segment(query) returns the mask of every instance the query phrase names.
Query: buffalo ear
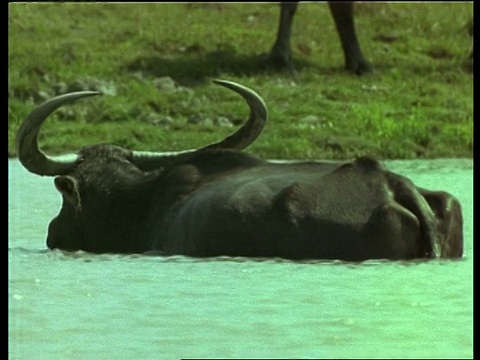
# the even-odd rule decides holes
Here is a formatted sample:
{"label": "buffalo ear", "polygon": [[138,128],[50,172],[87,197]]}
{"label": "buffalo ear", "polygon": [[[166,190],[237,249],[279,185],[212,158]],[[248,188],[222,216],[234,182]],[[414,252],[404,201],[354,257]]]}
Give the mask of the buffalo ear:
{"label": "buffalo ear", "polygon": [[57,189],[65,198],[67,200],[75,207],[79,209],[81,208],[81,200],[78,189],[78,184],[77,180],[73,177],[69,176],[57,176],[54,180],[55,185]]}

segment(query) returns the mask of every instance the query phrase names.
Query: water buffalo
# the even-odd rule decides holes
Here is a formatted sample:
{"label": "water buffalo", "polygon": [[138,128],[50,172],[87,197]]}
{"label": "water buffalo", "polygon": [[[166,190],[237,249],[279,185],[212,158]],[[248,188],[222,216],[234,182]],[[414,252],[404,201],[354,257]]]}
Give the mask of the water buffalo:
{"label": "water buffalo", "polygon": [[459,258],[463,251],[463,219],[459,201],[448,193],[417,188],[408,178],[387,170],[379,161],[366,157],[344,162],[316,161],[281,162],[263,160],[240,151],[253,142],[262,130],[267,118],[267,108],[261,97],[253,91],[236,83],[219,80],[215,82],[240,94],[250,106],[250,118],[238,131],[220,142],[199,149],[166,153],[133,151],[107,144],[84,147],[74,154],[60,158],[46,155],[38,148],[37,137],[42,124],[51,112],[65,103],[99,93],[89,91],[66,94],[47,101],[33,110],[20,127],[17,140],[19,159],[28,170],[39,175],[55,176],[54,183],[64,200],[59,214],[48,226],[47,247],[71,251],[82,250],[95,253],[147,253],[153,251],[163,255],[184,255],[197,257],[231,256],[296,259],[338,259],[352,261],[371,259],[411,259],[440,257]]}
{"label": "water buffalo", "polygon": [[[341,42],[345,60],[345,69],[351,72],[360,75],[370,72],[373,69],[363,55],[355,31],[353,9],[353,2],[330,1],[328,5],[336,26]],[[273,46],[268,56],[267,62],[277,68],[284,68],[292,70],[293,66],[291,52],[291,29],[294,15],[298,6],[298,2],[282,2],[281,6],[277,36]]]}

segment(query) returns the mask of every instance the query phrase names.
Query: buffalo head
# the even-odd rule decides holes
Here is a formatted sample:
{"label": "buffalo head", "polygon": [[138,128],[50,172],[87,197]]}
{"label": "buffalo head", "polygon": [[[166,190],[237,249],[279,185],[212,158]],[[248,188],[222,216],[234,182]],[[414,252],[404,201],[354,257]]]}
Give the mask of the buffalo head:
{"label": "buffalo head", "polygon": [[[148,204],[154,190],[156,177],[160,174],[176,164],[183,162],[201,152],[219,149],[233,149],[240,150],[251,144],[263,130],[267,117],[267,108],[261,97],[253,91],[241,85],[229,81],[215,80],[214,82],[230,89],[241,95],[250,107],[250,116],[243,126],[234,133],[217,143],[210,144],[199,149],[171,152],[156,152],[134,151],[108,144],[95,145],[84,147],[75,152],[56,157],[46,154],[40,150],[37,140],[40,129],[46,118],[57,108],[69,102],[100,94],[94,91],[86,91],[70,93],[53,98],[35,108],[22,124],[18,132],[17,145],[19,160],[26,169],[38,175],[55,176],[54,183],[64,200],[59,215],[50,223],[47,244],[50,249],[59,248],[67,250],[83,250],[95,252],[117,252],[124,253],[141,252],[149,249],[147,235],[142,224],[149,221]],[[105,224],[116,224],[111,226]]]}

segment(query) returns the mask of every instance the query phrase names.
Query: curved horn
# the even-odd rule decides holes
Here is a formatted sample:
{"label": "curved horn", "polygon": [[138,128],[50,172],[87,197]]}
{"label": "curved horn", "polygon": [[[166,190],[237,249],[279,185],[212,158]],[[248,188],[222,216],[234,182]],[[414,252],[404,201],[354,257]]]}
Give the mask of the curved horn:
{"label": "curved horn", "polygon": [[223,148],[236,149],[240,150],[245,148],[255,141],[262,131],[266,123],[268,112],[266,104],[258,94],[252,90],[248,88],[233,82],[222,80],[213,80],[213,82],[228,88],[238,93],[245,99],[249,106],[250,110],[250,116],[246,123],[237,131],[223,140],[215,144],[209,145],[203,148]]}
{"label": "curved horn", "polygon": [[268,116],[267,106],[263,100],[257,93],[250,89],[234,82],[222,80],[213,80],[213,82],[233,90],[244,98],[249,106],[250,110],[250,114],[248,119],[241,128],[234,133],[219,142],[208,145],[199,149],[194,149],[175,152],[158,152],[132,151],[132,160],[136,165],[145,170],[166,166],[185,159],[194,153],[208,149],[219,149],[219,148],[240,150],[250,145],[259,135],[262,131],[266,123]]}
{"label": "curved horn", "polygon": [[43,103],[34,109],[27,117],[19,128],[17,136],[17,149],[19,160],[26,169],[33,173],[40,175],[52,176],[65,174],[71,171],[75,166],[78,156],[72,153],[57,157],[52,157],[47,155],[40,150],[38,146],[38,134],[41,127],[46,118],[55,110],[64,104],[81,98],[100,94],[99,92],[91,91],[82,91],[61,95],[53,98]]}
{"label": "curved horn", "polygon": [[[101,94],[94,91],[82,91],[59,96],[49,100],[35,108],[23,122],[18,132],[17,139],[17,149],[19,158],[23,166],[33,173],[52,176],[65,174],[71,171],[76,165],[78,158],[77,154],[72,153],[58,157],[51,157],[42,152],[38,146],[38,133],[45,119],[55,110],[64,104],[81,98]],[[255,91],[236,83],[223,80],[214,80],[214,82],[231,89],[241,95],[246,101],[250,109],[250,116],[246,123],[233,134],[220,141],[201,148],[176,152],[154,152],[132,151],[131,161],[141,168],[145,170],[166,166],[185,159],[194,153],[202,150],[220,148],[241,150],[251,144],[258,136],[264,128],[268,115],[268,110],[262,98]]]}

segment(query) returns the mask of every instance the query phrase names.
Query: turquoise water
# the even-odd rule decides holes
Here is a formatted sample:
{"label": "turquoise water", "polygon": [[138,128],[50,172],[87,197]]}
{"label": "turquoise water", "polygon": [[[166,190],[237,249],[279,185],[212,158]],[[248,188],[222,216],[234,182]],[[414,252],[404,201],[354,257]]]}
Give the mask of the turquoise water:
{"label": "turquoise water", "polygon": [[379,357],[418,358],[473,357],[473,160],[387,161],[387,167],[411,178],[418,186],[449,191],[461,200],[465,221],[465,252],[463,260],[454,261],[402,262],[370,261],[358,264],[325,261],[304,263],[277,260],[255,261],[239,258],[222,258],[199,260],[182,257],[160,257],[72,254],[46,250],[45,239],[48,222],[57,214],[61,201],[51,178],[42,178],[26,172],[16,160],[9,160],[9,356],[13,359],[170,359],[201,357],[218,358],[331,358],[374,358]]}

